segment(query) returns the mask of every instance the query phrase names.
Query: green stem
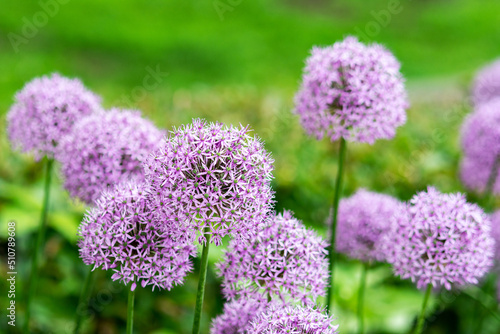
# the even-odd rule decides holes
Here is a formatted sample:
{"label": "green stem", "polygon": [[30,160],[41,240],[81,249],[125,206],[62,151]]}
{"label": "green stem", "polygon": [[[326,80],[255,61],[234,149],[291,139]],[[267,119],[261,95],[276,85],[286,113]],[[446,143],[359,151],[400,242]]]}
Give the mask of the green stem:
{"label": "green stem", "polygon": [[416,334],[420,334],[422,331],[424,323],[425,317],[425,312],[426,308],[432,289],[432,285],[430,284],[428,284],[427,289],[425,294],[421,312],[419,317],[416,329],[414,333]]}
{"label": "green stem", "polygon": [[206,279],[208,266],[208,257],[210,242],[210,234],[205,234],[206,241],[203,247],[201,262],[200,274],[197,294],[195,310],[193,328],[192,334],[197,334],[200,332],[201,316],[204,296],[205,290]]}
{"label": "green stem", "polygon": [[327,295],[326,308],[329,312],[333,303],[334,277],[334,265],[336,258],[335,239],[336,241],[336,227],[337,223],[338,207],[341,194],[344,162],[346,154],[346,142],[344,138],[340,138],[340,143],[339,155],[338,164],[338,169],[336,181],[335,186],[333,202],[333,215],[331,231],[331,235],[329,255],[329,263],[330,285]]}
{"label": "green stem", "polygon": [[134,308],[134,304],[135,290],[130,290],[128,294],[128,298],[127,315],[127,321],[126,334],[132,334],[133,332],[133,326]]}
{"label": "green stem", "polygon": [[43,244],[45,237],[44,235],[47,223],[47,217],[49,202],[50,188],[53,160],[48,158],[44,158],[46,162],[45,171],[45,176],[44,193],[40,223],[32,260],[28,291],[26,302],[26,316],[24,326],[24,333],[29,333],[29,328],[31,312],[31,302],[35,293],[36,287],[36,283],[38,280],[38,263],[43,251]]}
{"label": "green stem", "polygon": [[81,326],[81,323],[83,319],[83,315],[85,314],[84,309],[87,307],[90,293],[94,274],[93,276],[92,266],[89,266],[89,270],[86,276],[77,307],[76,313],[74,333],[78,334]]}
{"label": "green stem", "polygon": [[360,334],[364,334],[364,326],[363,309],[365,290],[366,284],[366,280],[369,264],[367,263],[363,263],[360,281],[358,295],[358,307],[357,311],[358,315],[358,329]]}

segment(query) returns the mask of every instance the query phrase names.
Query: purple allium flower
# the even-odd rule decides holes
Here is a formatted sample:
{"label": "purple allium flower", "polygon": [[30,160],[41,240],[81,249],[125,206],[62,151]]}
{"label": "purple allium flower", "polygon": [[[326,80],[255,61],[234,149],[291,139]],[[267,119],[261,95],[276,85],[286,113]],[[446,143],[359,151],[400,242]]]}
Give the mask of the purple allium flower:
{"label": "purple allium flower", "polygon": [[112,109],[108,111],[97,112],[83,119],[76,123],[72,132],[63,138],[56,157],[61,163],[61,171],[64,178],[64,186],[69,192],[72,197],[76,197],[89,204],[99,197],[102,190],[133,177],[144,177],[143,165],[149,154],[161,144],[164,133],[155,127],[153,123],[141,117],[140,112],[126,110]]}
{"label": "purple allium flower", "polygon": [[15,102],[7,114],[7,129],[9,138],[14,148],[19,149],[24,152],[32,151],[37,159],[47,155],[50,159],[54,156],[56,149],[62,137],[68,133],[76,121],[100,108],[101,98],[86,89],[80,80],[65,78],[55,73],[50,76],[44,76],[40,78],[36,78],[26,84],[15,96]]}
{"label": "purple allium flower", "polygon": [[227,235],[241,239],[247,238],[254,234],[258,225],[264,220],[272,205],[273,193],[270,186],[273,167],[273,158],[265,151],[262,141],[250,136],[248,127],[226,127],[219,123],[210,123],[196,118],[192,123],[175,129],[160,149],[148,159],[145,168],[147,177],[152,186],[152,198],[162,219],[181,235],[191,237],[197,232],[202,233],[198,240],[203,244],[206,240],[205,235],[211,235],[213,244],[221,244],[221,238]]}
{"label": "purple allium flower", "polygon": [[381,244],[384,236],[391,230],[391,219],[398,208],[400,202],[396,199],[390,196],[376,193],[361,189],[352,196],[340,201],[337,226],[336,243],[337,250],[353,258],[359,259],[363,261],[385,261],[386,257],[385,251]]}
{"label": "purple allium flower", "polygon": [[500,263],[500,210],[498,210],[495,212],[490,216],[491,220],[491,227],[492,225],[491,234],[492,237],[495,241],[495,258],[498,263]]}
{"label": "purple allium flower", "polygon": [[322,311],[311,307],[273,305],[264,312],[256,316],[252,322],[252,326],[247,332],[247,334],[281,334],[296,333],[319,334],[333,334],[338,333],[338,325],[332,325],[334,319]]}
{"label": "purple allium flower", "polygon": [[119,280],[127,284],[132,281],[131,290],[135,289],[137,283],[141,283],[142,287],[148,285],[169,290],[176,284],[182,284],[183,279],[192,269],[192,264],[189,257],[196,255],[196,249],[193,244],[178,241],[171,237],[168,230],[161,221],[156,220],[152,208],[146,198],[147,186],[144,182],[136,182],[132,181],[121,183],[111,190],[105,190],[96,202],[96,206],[86,213],[78,230],[80,254],[85,264],[89,265],[93,264],[95,268],[101,267],[105,270],[111,269],[115,272],[112,276],[112,280]]}
{"label": "purple allium flower", "polygon": [[483,103],[487,102],[496,98],[500,98],[500,58],[480,70],[477,74],[473,86],[472,91],[472,95],[473,103],[477,106]]}
{"label": "purple allium flower", "polygon": [[219,275],[222,279],[222,291],[225,297],[230,300],[238,297],[248,299],[277,297],[280,302],[288,302],[292,301],[301,302],[307,305],[312,305],[318,296],[325,296],[325,290],[328,285],[328,264],[326,247],[327,243],[312,230],[308,230],[302,223],[293,217],[291,212],[285,210],[284,213],[276,215],[273,220],[263,225],[257,235],[246,243],[233,240],[230,244],[221,262],[216,265]]}
{"label": "purple allium flower", "polygon": [[307,59],[302,82],[299,92],[295,96],[295,113],[299,115],[302,125],[308,134],[314,136],[319,140],[326,136],[333,142],[342,137],[347,140],[372,144],[379,138],[389,139],[394,137],[396,128],[406,123],[406,115],[405,111],[409,105],[403,79],[400,73],[400,65],[396,58],[384,47],[378,44],[366,45],[361,43],[354,37],[350,36],[339,42],[324,48],[314,47],[311,52],[311,56]]}
{"label": "purple allium flower", "polygon": [[438,287],[444,286],[449,291],[454,285],[478,284],[478,279],[487,273],[493,263],[494,239],[490,236],[491,230],[491,223],[489,218],[480,207],[474,204],[467,203],[464,194],[443,194],[430,186],[426,192],[417,193],[408,204],[401,204],[394,217],[395,221],[387,243],[388,260],[393,266],[395,273],[405,279],[409,278],[416,283],[418,288],[422,288],[429,284]]}
{"label": "purple allium flower", "polygon": [[269,305],[266,299],[254,300],[245,299],[241,298],[241,299],[231,301],[225,304],[223,314],[220,315],[213,320],[210,334],[245,334],[251,325],[251,321],[255,318],[255,316],[264,311]]}
{"label": "purple allium flower", "polygon": [[[498,176],[500,165],[498,159],[500,159],[500,98],[482,104],[477,107],[475,112],[467,116],[462,126],[461,142],[464,155],[461,165],[460,175],[462,180],[466,187],[482,193],[486,191],[488,182],[495,182],[491,184],[491,191],[496,194],[500,194],[500,178]],[[492,169],[496,169],[492,175]]]}

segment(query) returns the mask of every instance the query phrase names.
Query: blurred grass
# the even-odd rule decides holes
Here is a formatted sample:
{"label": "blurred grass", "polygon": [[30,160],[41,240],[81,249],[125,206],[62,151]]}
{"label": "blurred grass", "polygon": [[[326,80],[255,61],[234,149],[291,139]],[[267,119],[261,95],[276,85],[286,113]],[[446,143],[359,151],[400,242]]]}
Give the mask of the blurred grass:
{"label": "blurred grass", "polygon": [[[60,6],[58,13],[15,53],[9,41],[8,33],[22,34],[24,17],[29,21],[41,8],[37,1],[0,1],[0,176],[0,233],[3,247],[7,220],[17,220],[19,278],[27,277],[28,257],[38,219],[41,199],[41,166],[30,157],[11,151],[5,133],[5,114],[11,104],[14,93],[33,77],[56,71],[68,76],[81,78],[89,88],[102,96],[105,106],[119,105],[126,108],[124,97],[160,126],[168,129],[197,117],[235,124],[249,124],[264,141],[276,160],[274,185],[277,210],[290,209],[308,225],[324,234],[336,168],[337,145],[325,141],[319,142],[304,135],[296,117],[291,114],[294,93],[298,86],[304,61],[313,45],[328,45],[375,22],[373,13],[387,9],[388,1],[372,0],[307,1],[303,0],[244,1],[220,19],[211,2],[108,0],[75,0]],[[391,194],[405,200],[431,183],[443,191],[464,191],[457,177],[459,158],[459,128],[464,116],[469,112],[468,91],[473,73],[482,65],[500,55],[500,2],[492,0],[401,1],[402,12],[391,16],[390,22],[372,40],[385,44],[401,61],[412,103],[406,125],[400,128],[394,141],[378,141],[375,145],[349,144],[345,193],[349,195],[360,187]],[[85,207],[68,199],[57,180],[53,186],[48,238],[35,312],[39,333],[66,333],[71,324],[86,269],[79,258],[75,245],[77,228]],[[392,277],[390,268],[381,264],[370,273],[366,309],[368,329],[375,333],[399,333],[407,331],[419,309],[422,296],[411,284]],[[139,289],[136,299],[136,328],[139,333],[190,333],[198,271],[188,277],[185,284],[169,292],[155,292]],[[85,322],[88,333],[118,333],[124,330],[126,309],[124,286],[110,283],[109,274],[100,272],[96,280],[90,321]],[[338,267],[338,303],[335,315],[343,333],[356,331],[356,294],[359,264],[342,258]],[[474,324],[468,299],[460,297],[449,306],[450,313],[437,313],[429,329],[434,333],[444,333],[459,320],[460,333],[467,333]],[[204,322],[207,329],[210,318],[221,312],[223,302],[219,292],[219,282],[212,269],[221,253],[221,247],[211,253]],[[157,87],[134,99],[134,90],[142,86],[147,67],[159,69],[169,74]],[[483,333],[496,333],[500,327],[487,317]],[[22,283],[18,295],[18,321],[22,321]],[[0,331],[8,331],[5,322],[0,322]],[[6,293],[1,293],[0,300],[6,302]],[[438,295],[433,305],[441,305]]]}

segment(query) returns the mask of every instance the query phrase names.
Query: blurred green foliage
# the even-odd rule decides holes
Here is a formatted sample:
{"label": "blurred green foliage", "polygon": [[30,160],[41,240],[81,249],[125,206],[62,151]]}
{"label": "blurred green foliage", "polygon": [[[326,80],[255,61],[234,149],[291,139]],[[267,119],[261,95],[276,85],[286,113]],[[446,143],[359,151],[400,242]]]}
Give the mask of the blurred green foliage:
{"label": "blurred green foliage", "polygon": [[[500,55],[500,3],[496,0],[419,0],[399,2],[398,13],[379,19],[392,1],[380,0],[266,0],[242,1],[220,16],[214,5],[218,2],[107,0],[73,0],[59,6],[45,24],[36,26],[35,34],[20,45],[11,45],[13,33],[19,36],[44,8],[38,1],[0,1],[0,167],[1,305],[6,305],[6,245],[7,221],[17,221],[18,281],[17,301],[18,329],[23,320],[23,299],[30,254],[39,217],[42,194],[42,166],[31,157],[11,151],[5,132],[5,117],[16,91],[34,77],[57,71],[68,76],[81,78],[88,87],[103,97],[104,106],[138,107],[159,126],[169,129],[197,117],[234,124],[249,124],[265,142],[275,159],[276,210],[290,209],[309,226],[326,235],[325,221],[328,215],[336,169],[337,144],[308,138],[291,112],[304,61],[313,45],[329,45],[349,34],[364,33],[371,40],[385,44],[401,61],[412,104],[406,125],[400,128],[394,141],[380,141],[373,145],[349,144],[345,196],[362,187],[391,194],[405,201],[429,184],[435,185],[442,191],[465,191],[456,175],[460,157],[459,130],[464,117],[470,110],[468,95],[471,78],[480,66]],[[38,333],[70,333],[80,291],[87,269],[78,257],[75,232],[86,207],[69,199],[57,178],[51,189],[50,220],[34,311],[35,328]],[[408,331],[419,309],[423,296],[411,283],[394,278],[388,266],[380,264],[370,270],[366,295],[367,328],[372,333],[402,333]],[[167,292],[139,288],[136,297],[135,333],[190,333],[196,291],[198,263],[196,258],[196,271],[187,278],[185,284]],[[126,287],[111,281],[109,273],[98,271],[85,328],[88,333],[119,333],[124,331],[126,311]],[[428,333],[468,333],[474,331],[484,311],[467,296],[451,293],[434,295],[429,312]],[[356,332],[356,295],[361,266],[355,261],[340,257],[337,272],[335,315],[343,333]],[[203,322],[206,333],[211,318],[221,312],[223,303],[213,265],[223,252],[223,247],[212,247]],[[149,67],[168,73],[154,89],[146,91],[141,88]],[[492,315],[486,315],[480,333],[498,333],[500,326]],[[0,332],[13,331],[3,319],[0,323]],[[493,297],[495,291],[489,284],[483,289]]]}

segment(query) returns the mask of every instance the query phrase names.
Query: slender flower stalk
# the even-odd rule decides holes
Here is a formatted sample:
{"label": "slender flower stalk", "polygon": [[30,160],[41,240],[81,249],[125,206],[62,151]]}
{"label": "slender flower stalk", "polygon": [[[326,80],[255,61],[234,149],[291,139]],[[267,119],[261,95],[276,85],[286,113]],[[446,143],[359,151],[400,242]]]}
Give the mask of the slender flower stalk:
{"label": "slender flower stalk", "polygon": [[369,263],[363,263],[362,268],[359,288],[358,295],[358,303],[357,307],[358,319],[358,333],[363,334],[364,332],[364,320],[363,311],[364,303],[364,299],[366,284],[366,279],[369,267]]}
{"label": "slender flower stalk", "polygon": [[74,332],[74,334],[78,334],[80,330],[84,312],[82,312],[83,308],[87,306],[92,285],[94,276],[94,271],[92,271],[92,266],[89,266],[87,274],[84,283],[77,307],[76,314]]}
{"label": "slender flower stalk", "polygon": [[41,216],[39,228],[36,243],[33,252],[33,256],[31,268],[31,276],[29,282],[28,293],[26,301],[26,317],[24,327],[24,332],[29,334],[29,325],[31,313],[31,301],[35,293],[36,283],[38,280],[38,266],[39,260],[43,251],[43,245],[45,237],[45,231],[46,227],[50,193],[51,176],[52,174],[53,159],[45,157],[45,178],[44,193]]}
{"label": "slender flower stalk", "polygon": [[210,239],[211,235],[206,233],[206,241],[203,247],[201,262],[200,274],[196,302],[194,319],[193,328],[193,334],[198,334],[200,331],[201,316],[203,304],[205,289],[206,280],[208,265],[208,256],[210,244]]}
{"label": "slender flower stalk", "polygon": [[330,311],[331,306],[333,303],[334,275],[334,264],[336,257],[335,243],[336,237],[336,230],[338,211],[339,202],[341,194],[342,188],[343,171],[344,167],[344,162],[346,154],[346,142],[344,138],[340,138],[340,145],[337,177],[335,187],[335,191],[333,201],[333,218],[331,231],[331,235],[329,257],[330,286],[328,290],[326,306],[327,311]]}
{"label": "slender flower stalk", "polygon": [[127,321],[126,334],[132,334],[133,332],[133,323],[134,311],[134,307],[135,289],[130,289],[128,295],[127,317]]}
{"label": "slender flower stalk", "polygon": [[427,287],[422,306],[421,312],[419,317],[418,320],[417,326],[415,331],[414,334],[420,334],[422,331],[425,318],[425,312],[427,305],[432,289],[432,284],[428,284]]}

